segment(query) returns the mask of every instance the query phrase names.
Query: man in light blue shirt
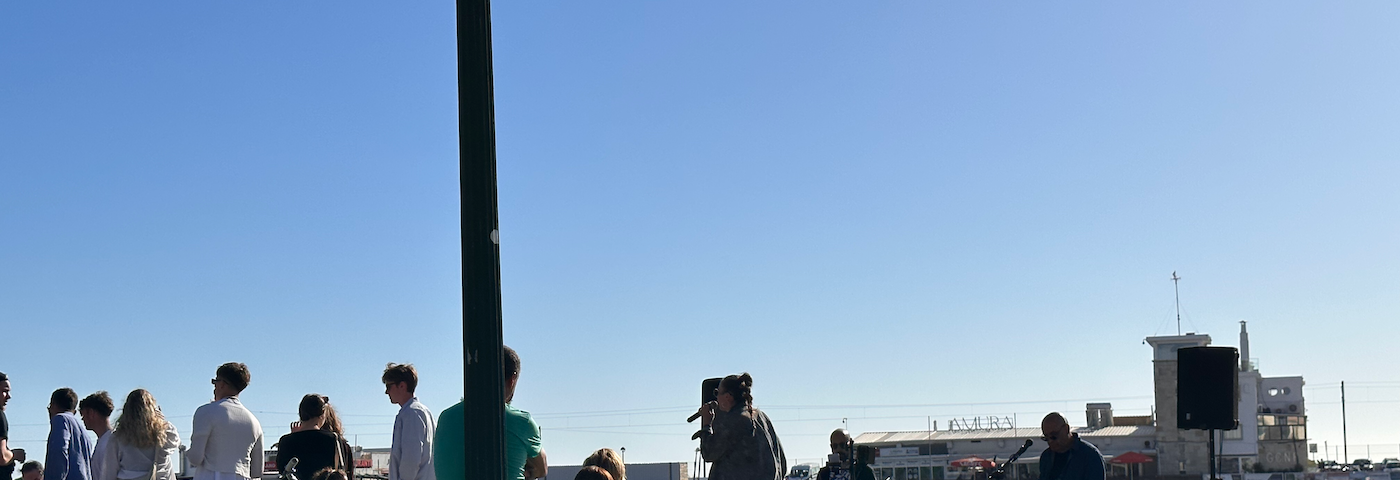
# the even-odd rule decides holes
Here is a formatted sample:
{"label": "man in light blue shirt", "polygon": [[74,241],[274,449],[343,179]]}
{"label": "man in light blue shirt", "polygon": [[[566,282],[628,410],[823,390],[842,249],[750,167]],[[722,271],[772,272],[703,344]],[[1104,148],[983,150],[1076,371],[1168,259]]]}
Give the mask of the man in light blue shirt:
{"label": "man in light blue shirt", "polygon": [[389,480],[436,480],[433,458],[433,442],[436,426],[431,412],[414,395],[418,381],[416,371],[411,364],[400,364],[388,363],[381,379],[385,386],[385,392],[391,402],[401,407],[395,418],[389,464]]}
{"label": "man in light blue shirt", "polygon": [[91,480],[90,460],[94,449],[93,441],[85,434],[84,427],[75,413],[78,402],[78,395],[70,388],[62,388],[53,392],[48,409],[51,416],[51,429],[48,439],[43,480]]}

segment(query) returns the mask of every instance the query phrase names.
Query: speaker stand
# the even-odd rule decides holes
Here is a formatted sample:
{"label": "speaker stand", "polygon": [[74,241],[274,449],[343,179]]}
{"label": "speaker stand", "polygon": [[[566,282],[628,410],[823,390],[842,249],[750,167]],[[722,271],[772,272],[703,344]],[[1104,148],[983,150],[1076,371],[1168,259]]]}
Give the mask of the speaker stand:
{"label": "speaker stand", "polygon": [[1218,480],[1216,464],[1216,452],[1215,429],[1208,429],[1208,460],[1210,464],[1209,470],[1210,472],[1209,480]]}

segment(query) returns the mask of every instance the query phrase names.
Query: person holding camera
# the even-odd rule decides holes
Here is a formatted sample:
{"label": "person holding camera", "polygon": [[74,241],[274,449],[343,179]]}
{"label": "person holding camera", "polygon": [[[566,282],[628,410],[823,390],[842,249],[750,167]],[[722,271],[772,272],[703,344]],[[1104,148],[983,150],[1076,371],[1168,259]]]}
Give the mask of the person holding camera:
{"label": "person holding camera", "polygon": [[753,406],[751,391],[753,380],[748,373],[724,377],[715,392],[717,399],[702,406],[697,413],[702,418],[701,441],[701,452],[704,460],[714,463],[709,476],[709,480],[782,480],[787,468],[785,454],[769,418],[761,411]]}
{"label": "person holding camera", "polygon": [[875,480],[874,470],[855,456],[853,440],[844,429],[837,429],[830,435],[830,445],[832,453],[828,458],[828,464],[821,468],[816,476],[816,480]]}

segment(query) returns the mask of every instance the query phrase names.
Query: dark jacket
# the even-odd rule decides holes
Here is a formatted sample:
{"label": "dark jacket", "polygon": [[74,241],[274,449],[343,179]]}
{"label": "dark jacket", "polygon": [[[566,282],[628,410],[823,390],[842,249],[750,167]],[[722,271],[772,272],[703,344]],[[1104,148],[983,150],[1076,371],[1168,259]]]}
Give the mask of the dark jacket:
{"label": "dark jacket", "polygon": [[713,462],[708,479],[713,480],[782,480],[787,470],[785,454],[768,417],[758,409],[745,405],[735,407],[728,412],[718,411],[711,425],[702,431],[701,444],[702,455],[706,461]]}
{"label": "dark jacket", "polygon": [[[866,464],[858,462],[853,462],[850,469],[850,480],[875,480],[875,475],[872,467]],[[830,466],[823,466],[819,471],[815,480],[831,480]]]}
{"label": "dark jacket", "polygon": [[341,470],[346,472],[347,478],[354,480],[354,465],[351,448],[344,439],[324,430],[304,430],[287,434],[281,437],[277,445],[276,465],[279,473],[286,473],[286,467],[291,458],[298,458],[299,462],[295,471],[299,480],[311,480],[316,473],[324,468],[334,468],[337,461],[336,455],[340,456],[339,461]]}
{"label": "dark jacket", "polygon": [[1095,446],[1081,439],[1078,434],[1073,434],[1074,442],[1069,450],[1065,465],[1057,478],[1050,478],[1056,454],[1048,448],[1043,451],[1039,459],[1040,473],[1039,480],[1105,480],[1105,469],[1102,455]]}

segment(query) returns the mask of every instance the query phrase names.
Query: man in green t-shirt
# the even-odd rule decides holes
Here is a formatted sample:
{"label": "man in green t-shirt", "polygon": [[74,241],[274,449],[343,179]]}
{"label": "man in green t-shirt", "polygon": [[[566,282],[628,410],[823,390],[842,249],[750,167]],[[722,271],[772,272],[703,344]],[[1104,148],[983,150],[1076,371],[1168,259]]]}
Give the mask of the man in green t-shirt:
{"label": "man in green t-shirt", "polygon": [[[503,348],[503,364],[505,376],[505,437],[506,457],[505,480],[530,480],[544,477],[547,472],[547,463],[539,427],[527,412],[510,405],[519,378],[520,362],[518,354],[508,346]],[[435,468],[438,480],[464,480],[466,476],[465,460],[461,453],[465,450],[464,417],[463,402],[459,402],[440,413],[434,443]]]}

